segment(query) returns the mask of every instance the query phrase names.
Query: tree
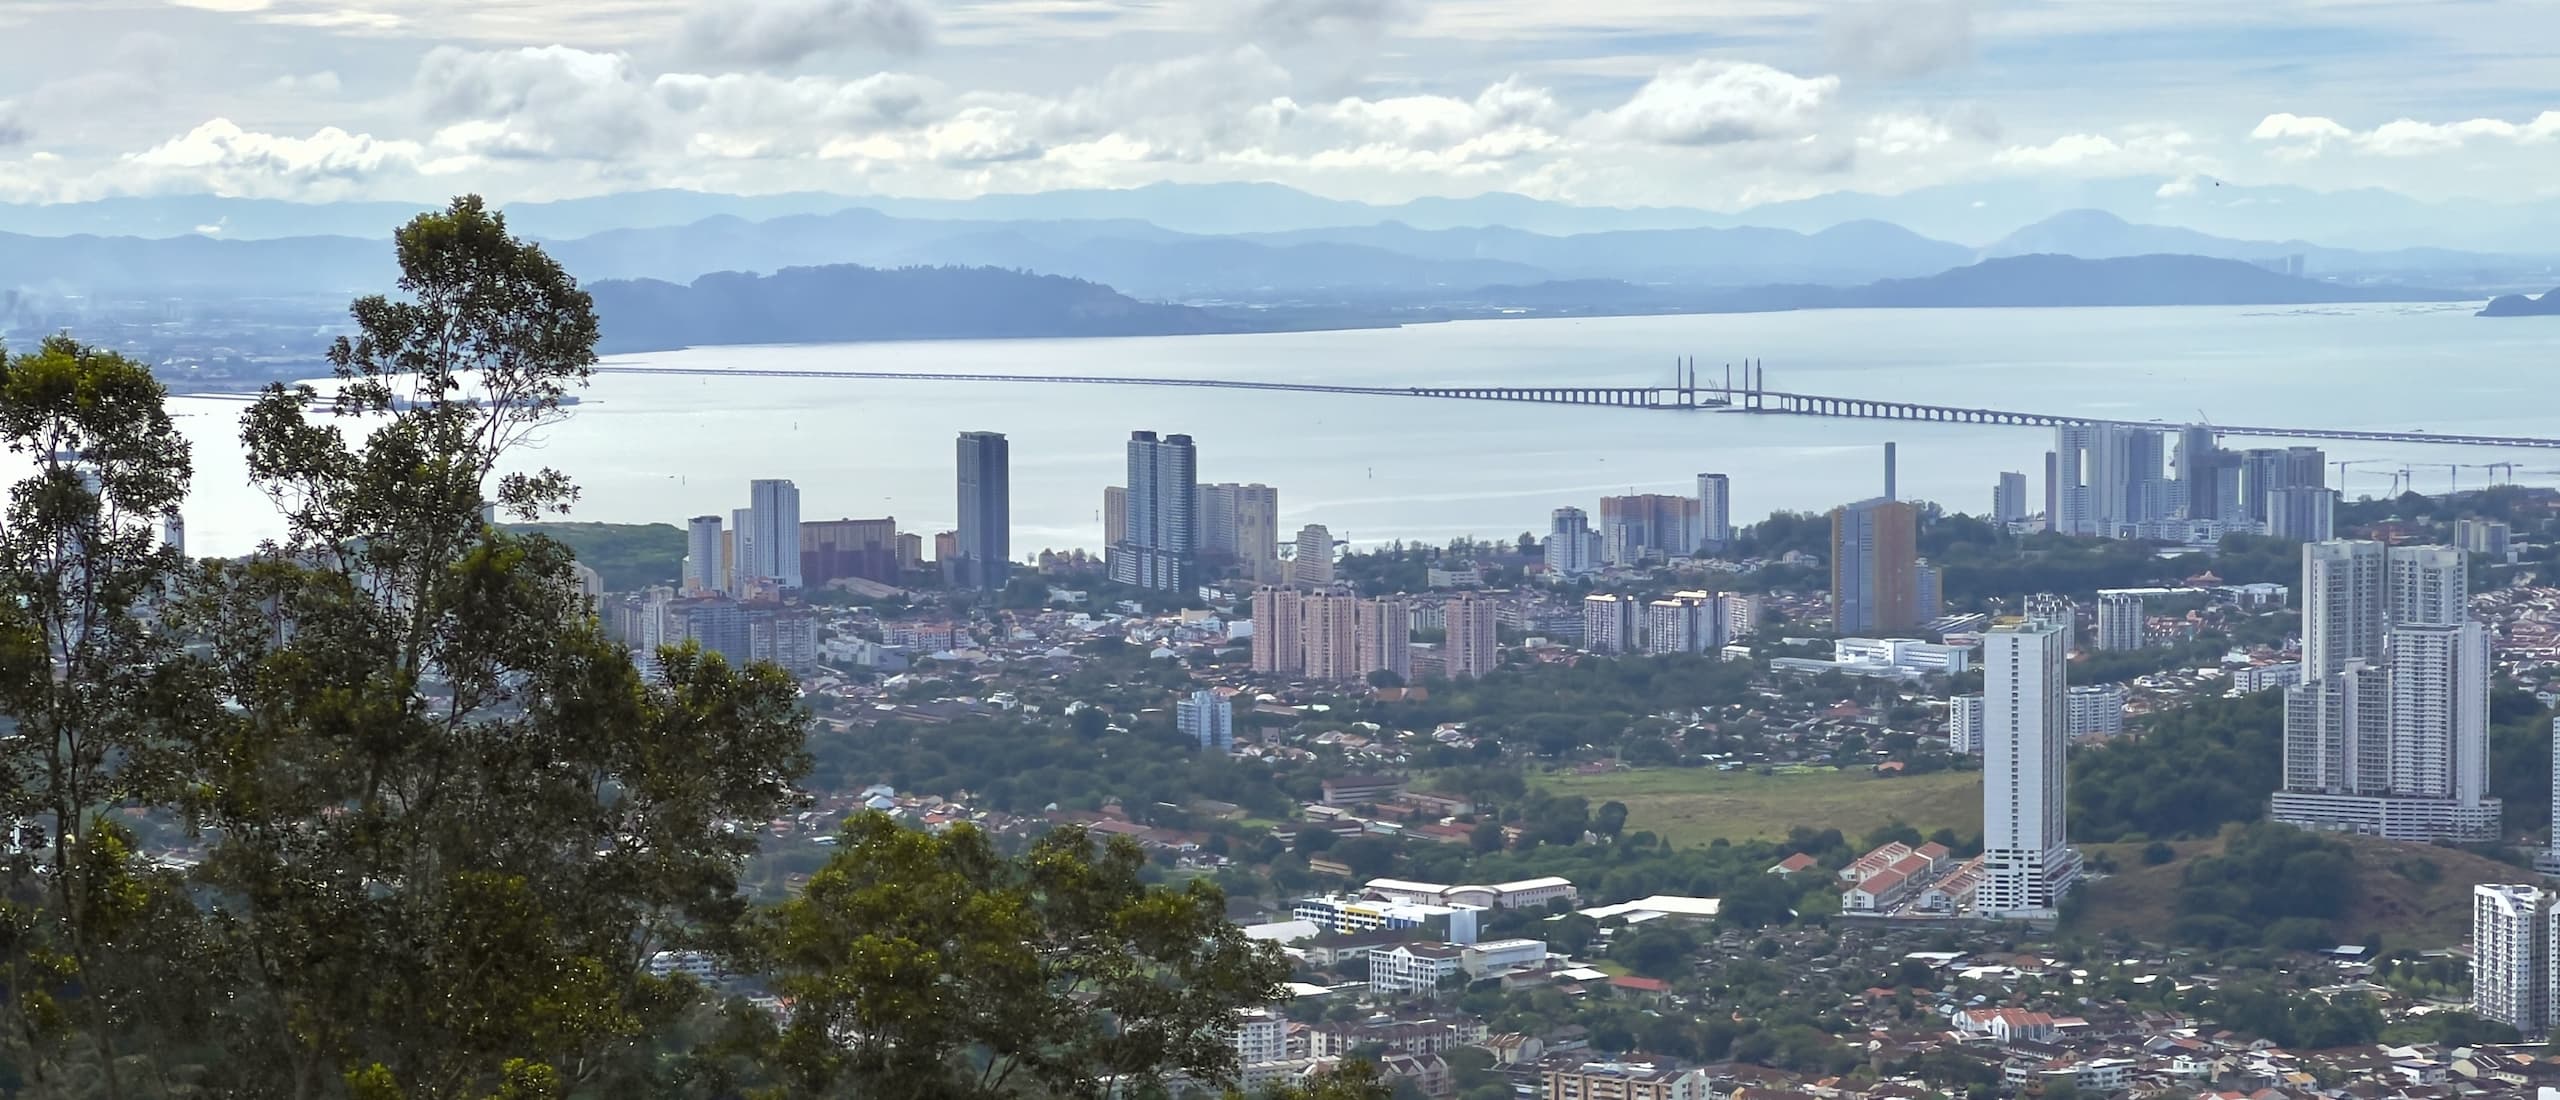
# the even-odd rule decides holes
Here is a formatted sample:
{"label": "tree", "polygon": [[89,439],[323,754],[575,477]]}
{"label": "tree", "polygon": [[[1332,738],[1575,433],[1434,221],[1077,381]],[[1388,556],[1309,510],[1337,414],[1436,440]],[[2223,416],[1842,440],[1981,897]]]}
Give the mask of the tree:
{"label": "tree", "polygon": [[0,944],[7,969],[9,1040],[23,1045],[24,1071],[40,1087],[61,1075],[55,1061],[74,1031],[85,1031],[103,1094],[121,1095],[119,1024],[158,1001],[147,976],[118,965],[158,939],[152,916],[184,908],[172,876],[147,869],[130,834],[106,810],[164,799],[171,787],[171,746],[180,727],[214,707],[202,684],[171,670],[176,651],[158,619],[183,567],[182,554],[162,544],[156,525],[182,501],[191,473],[189,450],[165,409],[165,391],[142,365],[57,337],[14,359],[0,355],[0,437],[34,469],[10,491],[0,535],[0,710],[15,726],[0,746],[0,809],[31,850],[7,858],[8,902],[0,905]]}
{"label": "tree", "polygon": [[1628,807],[1621,802],[1613,800],[1602,804],[1592,818],[1592,831],[1599,836],[1614,839],[1621,834],[1628,816]]}
{"label": "tree", "polygon": [[1476,852],[1488,854],[1502,850],[1507,845],[1507,835],[1499,822],[1489,818],[1476,823],[1469,832],[1470,847]]}
{"label": "tree", "polygon": [[559,415],[560,399],[589,376],[598,328],[590,299],[540,248],[508,236],[503,219],[469,196],[396,232],[401,298],[365,297],[352,305],[356,333],[331,348],[335,391],[271,385],[242,418],[249,477],[279,505],[288,533],[255,556],[216,567],[182,610],[207,655],[190,672],[210,678],[230,706],[183,731],[184,809],[212,838],[196,877],[209,913],[205,968],[221,993],[206,1006],[212,1041],[224,1052],[207,1087],[268,1095],[432,1098],[538,1094],[612,1079],[621,1093],[652,1091],[621,1074],[652,1061],[642,1040],[684,1007],[685,988],[648,977],[642,965],[660,947],[724,945],[743,914],[736,876],[755,839],[732,823],[765,819],[795,798],[789,784],[806,766],[795,684],[771,665],[740,669],[690,649],[665,651],[663,677],[645,682],[572,583],[565,546],[488,525],[484,505],[525,520],[566,512],[576,488],[557,470],[499,472],[511,452]]}
{"label": "tree", "polygon": [[1376,1065],[1368,1060],[1350,1059],[1299,1084],[1280,1087],[1267,1094],[1267,1100],[1387,1100],[1394,1095],[1393,1087],[1383,1080]]}
{"label": "tree", "polygon": [[796,1097],[992,1097],[1029,1091],[1048,1096],[1098,1098],[1156,1085],[1175,1073],[1226,1082],[1237,1070],[1229,1036],[1236,1009],[1277,1001],[1289,968],[1273,946],[1253,943],[1224,918],[1224,897],[1198,879],[1177,891],[1142,884],[1143,853],[1132,841],[1116,837],[1098,847],[1082,828],[1055,829],[1013,860],[998,856],[986,835],[964,824],[940,836],[904,829],[882,814],[865,814],[848,822],[837,853],[802,893],[759,919],[753,939],[759,964],[791,1004],[773,1059]]}

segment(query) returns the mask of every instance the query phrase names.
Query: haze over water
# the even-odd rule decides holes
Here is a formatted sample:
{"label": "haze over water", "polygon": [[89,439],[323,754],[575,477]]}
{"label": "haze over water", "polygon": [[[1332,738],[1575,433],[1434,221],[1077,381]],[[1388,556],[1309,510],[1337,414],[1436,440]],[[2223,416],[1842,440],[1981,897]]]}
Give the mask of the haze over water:
{"label": "haze over water", "polygon": [[[1014,553],[1101,545],[1101,488],[1123,479],[1123,444],[1132,429],[1190,433],[1199,443],[1201,481],[1265,482],[1279,488],[1284,531],[1315,522],[1358,544],[1544,532],[1550,509],[1627,491],[1691,493],[1699,471],[1731,474],[1737,523],[1780,509],[1818,509],[1881,492],[1880,443],[1899,442],[1901,495],[1981,514],[2000,470],[2027,472],[2037,498],[2049,430],[1183,388],[605,375],[522,462],[566,469],[585,490],[572,520],[670,523],[745,506],[750,478],[783,476],[799,483],[805,520],[890,515],[927,538],[954,523],[954,433],[990,429],[1011,436]],[[2552,370],[2560,323],[2471,318],[2472,306],[2376,306],[1834,311],[1737,315],[1461,322],[1386,330],[1229,336],[707,348],[609,358],[607,365],[1171,376],[1372,385],[1671,385],[1674,357],[1696,356],[1701,385],[1722,383],[1724,363],[1763,358],[1771,389],[2121,418],[2314,427],[2560,436]],[[192,551],[237,554],[281,530],[269,501],[246,485],[233,401],[181,399],[198,471],[187,517]],[[2386,493],[2392,470],[2413,466],[2420,491],[2444,492],[2448,463],[2516,462],[2519,482],[2560,483],[2560,452],[2327,442],[2331,459],[2368,460],[2343,482],[2349,497]],[[2485,485],[2489,470],[2464,469],[2461,485]],[[2235,436],[2225,446],[2277,445]]]}

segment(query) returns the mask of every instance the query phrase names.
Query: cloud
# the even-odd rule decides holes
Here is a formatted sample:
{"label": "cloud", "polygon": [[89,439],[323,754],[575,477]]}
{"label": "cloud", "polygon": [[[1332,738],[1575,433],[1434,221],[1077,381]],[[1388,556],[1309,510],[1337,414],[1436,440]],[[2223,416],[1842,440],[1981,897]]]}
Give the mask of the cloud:
{"label": "cloud", "polygon": [[16,104],[10,101],[0,100],[0,149],[24,143],[32,136],[32,131]]}
{"label": "cloud", "polygon": [[1374,39],[1387,31],[1416,21],[1422,15],[1422,0],[1249,0],[1241,16],[1247,34],[1255,40],[1290,45],[1335,38]]}
{"label": "cloud", "polygon": [[1762,64],[1700,61],[1662,70],[1621,106],[1592,116],[1595,130],[1612,137],[1676,146],[1709,146],[1796,136],[1805,133],[1840,86],[1838,76],[1800,77]]}
{"label": "cloud", "polygon": [[305,197],[352,194],[362,184],[387,173],[418,170],[424,160],[424,150],[417,142],[379,139],[326,126],[305,139],[248,131],[228,119],[215,118],[184,135],[121,159],[126,169],[137,175],[145,190],[206,190],[217,194],[256,197]]}
{"label": "cloud", "polygon": [[263,11],[271,6],[272,0],[169,0],[177,6],[224,13],[250,13]]}
{"label": "cloud", "polygon": [[2192,149],[2196,142],[2192,135],[2173,127],[2147,126],[2120,130],[2121,136],[2087,133],[2066,134],[2040,145],[2011,145],[1992,155],[1992,163],[2009,167],[2079,173],[2123,173],[2184,170],[2199,161]]}
{"label": "cloud", "polygon": [[2493,118],[2476,118],[2439,124],[2402,118],[2359,132],[2331,118],[2280,113],[2268,115],[2250,132],[2253,139],[2275,144],[2269,155],[2284,160],[2299,160],[2320,156],[2331,144],[2343,145],[2359,153],[2387,157],[2411,157],[2459,150],[2479,138],[2525,144],[2538,144],[2560,139],[2560,110],[2548,110],[2521,124]]}
{"label": "cloud", "polygon": [[2188,173],[2165,182],[2155,189],[2154,198],[2174,198],[2191,196],[2197,192],[2199,177],[2193,173]]}
{"label": "cloud", "polygon": [[437,136],[439,146],[495,157],[610,160],[641,150],[658,138],[659,112],[625,56],[557,46],[473,52],[450,46],[432,49],[422,61],[413,83],[429,120],[447,125]]}
{"label": "cloud", "polygon": [[1846,72],[1892,79],[1918,77],[1968,64],[1973,56],[1975,1],[1969,0],[1864,0],[1838,6],[1824,28],[1831,63]]}
{"label": "cloud", "polygon": [[788,66],[819,54],[849,49],[862,49],[902,56],[918,54],[931,42],[934,32],[933,15],[914,0],[700,0],[684,22],[684,38],[703,57],[756,66]]}

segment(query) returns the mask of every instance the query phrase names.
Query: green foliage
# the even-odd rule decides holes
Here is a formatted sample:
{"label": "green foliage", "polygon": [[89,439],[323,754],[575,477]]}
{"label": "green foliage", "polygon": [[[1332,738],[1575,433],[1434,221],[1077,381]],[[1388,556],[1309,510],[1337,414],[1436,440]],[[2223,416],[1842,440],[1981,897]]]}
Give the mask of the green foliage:
{"label": "green foliage", "polygon": [[2076,840],[2103,843],[2134,834],[2155,838],[2207,837],[2227,823],[2256,820],[2263,812],[2268,791],[2276,789],[2281,763],[2282,693],[2271,691],[2234,699],[2204,696],[2187,707],[2152,715],[2141,737],[2120,739],[2075,752],[2070,765],[2070,833]]}
{"label": "green foliage", "polygon": [[794,1097],[994,1097],[1022,1088],[1052,1096],[1097,1098],[1157,1083],[1174,1071],[1224,1081],[1237,1069],[1227,1035],[1236,1009],[1275,1000],[1288,967],[1271,945],[1254,944],[1224,918],[1224,900],[1215,888],[1195,879],[1180,892],[1143,885],[1141,852],[1123,837],[1097,847],[1081,829],[1057,829],[1010,861],[996,854],[984,835],[963,824],[939,836],[904,829],[880,814],[849,820],[838,855],[813,877],[804,893],[761,918],[753,938],[759,959],[791,1006],[775,1047],[774,1071]]}
{"label": "green foliage", "polygon": [[2353,996],[2321,998],[2255,985],[2231,984],[2214,993],[2203,1013],[2234,1031],[2265,1038],[2292,1050],[2321,1050],[2371,1044],[2383,1035],[2383,1021],[2379,1008],[2369,999]]}
{"label": "green foliage", "polygon": [[654,584],[676,585],[681,579],[685,545],[685,532],[669,524],[625,524],[556,522],[508,525],[512,534],[544,536],[567,546],[581,563],[597,572],[608,592],[632,592]]}
{"label": "green foliage", "polygon": [[2263,822],[2237,831],[2221,856],[2200,858],[2186,867],[2177,903],[2179,918],[2171,927],[2173,938],[2213,948],[2257,945],[2297,950],[2333,945],[2328,923],[2342,916],[2357,895],[2359,868],[2350,849],[2334,840],[2280,825]]}

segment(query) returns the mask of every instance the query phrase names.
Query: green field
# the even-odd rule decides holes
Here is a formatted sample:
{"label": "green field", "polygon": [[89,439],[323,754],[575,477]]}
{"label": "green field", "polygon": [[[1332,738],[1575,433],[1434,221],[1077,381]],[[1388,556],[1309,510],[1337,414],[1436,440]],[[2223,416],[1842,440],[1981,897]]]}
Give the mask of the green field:
{"label": "green field", "polygon": [[1969,836],[1981,826],[1980,782],[1978,772],[1946,772],[1904,777],[1874,777],[1862,771],[1825,770],[1771,775],[1683,768],[1630,770],[1590,776],[1562,774],[1534,778],[1533,782],[1557,794],[1584,796],[1594,807],[1613,799],[1629,807],[1627,831],[1649,830],[1677,845],[1703,844],[1719,837],[1735,841],[1783,839],[1791,827],[1837,828],[1854,843],[1868,831],[1900,820],[1928,832],[1944,827]]}

